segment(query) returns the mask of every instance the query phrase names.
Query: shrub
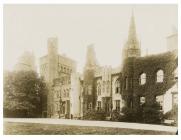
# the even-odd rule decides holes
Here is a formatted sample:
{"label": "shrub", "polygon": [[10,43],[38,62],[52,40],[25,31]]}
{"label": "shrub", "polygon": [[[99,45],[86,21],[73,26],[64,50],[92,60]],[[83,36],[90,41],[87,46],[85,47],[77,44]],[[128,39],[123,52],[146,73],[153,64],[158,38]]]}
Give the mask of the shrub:
{"label": "shrub", "polygon": [[154,103],[147,105],[149,104],[145,105],[145,107],[143,109],[143,122],[146,123],[160,124],[163,120],[163,113],[160,109],[160,104],[155,102]]}
{"label": "shrub", "polygon": [[164,119],[172,119],[176,121],[177,124],[178,120],[178,105],[174,105],[171,111],[170,111],[165,114],[164,115]]}
{"label": "shrub", "polygon": [[89,110],[84,114],[83,119],[86,120],[105,120],[106,119],[106,115],[105,111],[101,110],[100,111],[96,110]]}
{"label": "shrub", "polygon": [[113,112],[111,114],[111,121],[121,121],[122,117],[122,113],[119,112],[121,111],[113,110]]}
{"label": "shrub", "polygon": [[122,109],[122,113],[125,114],[121,117],[121,121],[130,122],[141,122],[142,120],[142,110],[141,109],[137,109],[137,110],[132,108],[124,107]]}
{"label": "shrub", "polygon": [[123,107],[122,110],[123,115],[119,115],[119,117],[117,116],[118,119],[117,120],[125,122],[131,122],[148,123],[158,124],[161,123],[163,120],[163,114],[161,110],[160,112],[160,105],[158,103],[154,102],[155,103],[149,104],[151,105],[145,104],[139,108],[136,109],[134,108]]}

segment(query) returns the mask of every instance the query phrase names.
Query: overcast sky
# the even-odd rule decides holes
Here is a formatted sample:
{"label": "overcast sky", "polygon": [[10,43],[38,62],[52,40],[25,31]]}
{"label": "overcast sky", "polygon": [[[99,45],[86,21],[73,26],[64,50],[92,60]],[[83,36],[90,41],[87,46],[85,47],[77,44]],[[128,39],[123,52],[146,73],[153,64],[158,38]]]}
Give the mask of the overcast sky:
{"label": "overcast sky", "polygon": [[149,54],[164,52],[166,51],[166,36],[170,35],[173,29],[177,27],[177,5],[5,5],[4,8],[4,70],[12,70],[19,56],[26,50],[34,52],[38,65],[38,58],[48,53],[47,52],[47,38],[52,37],[57,37],[59,42],[59,53],[67,56],[77,61],[77,67],[78,71],[81,71],[85,63],[86,53],[86,49],[88,45],[93,43],[99,64],[102,65],[110,65],[113,67],[119,66],[121,62],[121,52],[128,35],[128,31],[132,9],[134,11],[137,33],[138,38],[141,42],[142,55],[145,55],[147,49]]}

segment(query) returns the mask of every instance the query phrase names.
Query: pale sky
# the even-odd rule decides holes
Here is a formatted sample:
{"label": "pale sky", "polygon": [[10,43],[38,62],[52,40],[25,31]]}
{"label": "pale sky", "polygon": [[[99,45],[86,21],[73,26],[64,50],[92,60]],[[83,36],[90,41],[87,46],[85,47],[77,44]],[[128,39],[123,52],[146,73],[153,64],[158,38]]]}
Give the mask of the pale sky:
{"label": "pale sky", "polygon": [[86,53],[86,49],[89,44],[94,44],[94,46],[97,58],[100,65],[110,65],[113,67],[119,66],[121,62],[121,51],[127,39],[129,26],[132,10],[134,10],[134,13],[136,25],[137,35],[141,43],[142,55],[145,55],[147,49],[149,54],[164,52],[166,51],[166,37],[172,33],[173,28],[177,28],[177,5],[5,5],[4,8],[4,70],[12,70],[17,61],[18,57],[26,50],[34,52],[38,64],[39,58],[47,53],[47,39],[50,37],[57,37],[59,42],[59,54],[65,54],[77,62],[77,70],[81,72],[85,63]]}

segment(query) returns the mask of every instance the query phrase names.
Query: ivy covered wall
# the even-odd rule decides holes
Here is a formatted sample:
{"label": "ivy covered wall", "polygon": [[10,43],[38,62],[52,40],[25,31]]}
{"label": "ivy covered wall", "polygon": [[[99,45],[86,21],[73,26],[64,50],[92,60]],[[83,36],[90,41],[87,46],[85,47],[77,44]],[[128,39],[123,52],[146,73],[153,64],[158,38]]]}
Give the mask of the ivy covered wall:
{"label": "ivy covered wall", "polygon": [[83,99],[84,97],[83,109],[84,111],[83,112],[87,111],[89,105],[92,104],[92,108],[95,108],[96,102],[95,103],[96,99],[95,101],[96,95],[96,91],[94,85],[94,69],[88,69],[84,71],[84,75],[83,88]]}
{"label": "ivy covered wall", "polygon": [[[135,108],[139,107],[140,96],[144,96],[147,104],[148,103],[149,104],[155,101],[155,97],[158,95],[163,95],[168,89],[172,87],[175,82],[174,77],[174,71],[176,68],[178,64],[177,62],[178,60],[177,56],[175,52],[169,52],[165,53],[143,57],[133,58],[127,58],[124,62],[122,73],[122,82],[123,86],[122,87],[122,91],[123,97],[126,102],[128,107],[135,107]],[[156,74],[159,69],[163,70],[164,74],[164,79],[162,83],[157,83],[156,80]],[[144,85],[140,85],[139,82],[139,78],[142,73],[146,73],[146,82]],[[127,89],[126,86],[126,78],[128,78],[127,81]]]}

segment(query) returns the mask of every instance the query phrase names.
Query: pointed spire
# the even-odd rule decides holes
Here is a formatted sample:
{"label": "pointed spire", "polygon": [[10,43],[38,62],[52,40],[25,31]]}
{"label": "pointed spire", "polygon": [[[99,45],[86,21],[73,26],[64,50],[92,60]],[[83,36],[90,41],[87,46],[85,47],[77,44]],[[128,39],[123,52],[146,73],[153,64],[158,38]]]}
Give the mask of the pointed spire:
{"label": "pointed spire", "polygon": [[133,9],[132,12],[130,23],[128,37],[128,39],[123,49],[123,60],[128,57],[140,57],[141,55],[140,44],[137,38],[136,30],[135,19]]}
{"label": "pointed spire", "polygon": [[133,9],[132,11],[132,16],[131,17],[129,29],[128,42],[132,43],[139,42],[137,41],[136,28],[134,14]]}

